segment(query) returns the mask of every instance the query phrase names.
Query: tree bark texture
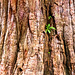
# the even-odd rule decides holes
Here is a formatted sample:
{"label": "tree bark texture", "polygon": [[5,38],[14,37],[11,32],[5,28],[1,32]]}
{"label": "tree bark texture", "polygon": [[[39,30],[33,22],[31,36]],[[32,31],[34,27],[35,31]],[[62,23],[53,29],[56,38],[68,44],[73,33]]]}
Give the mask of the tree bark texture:
{"label": "tree bark texture", "polygon": [[[75,1],[73,0],[0,0],[0,75],[75,75]],[[45,32],[46,26],[44,25],[49,24],[52,26],[56,28],[56,30],[52,30],[50,34]],[[51,20],[47,18],[50,16],[52,16]],[[50,54],[48,53],[49,51],[50,53]]]}

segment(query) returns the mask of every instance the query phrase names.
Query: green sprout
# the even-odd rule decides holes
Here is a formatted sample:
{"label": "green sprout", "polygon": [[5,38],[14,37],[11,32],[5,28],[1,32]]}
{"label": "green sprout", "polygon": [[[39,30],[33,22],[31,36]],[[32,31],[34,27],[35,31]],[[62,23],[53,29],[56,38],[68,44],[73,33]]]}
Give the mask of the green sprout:
{"label": "green sprout", "polygon": [[49,16],[48,19],[51,19],[53,17]]}
{"label": "green sprout", "polygon": [[50,27],[50,24],[46,25],[46,34],[48,31],[48,34],[49,32],[50,34],[52,29],[57,30],[53,27]]}
{"label": "green sprout", "polygon": [[51,53],[49,52],[48,52],[49,54]]}

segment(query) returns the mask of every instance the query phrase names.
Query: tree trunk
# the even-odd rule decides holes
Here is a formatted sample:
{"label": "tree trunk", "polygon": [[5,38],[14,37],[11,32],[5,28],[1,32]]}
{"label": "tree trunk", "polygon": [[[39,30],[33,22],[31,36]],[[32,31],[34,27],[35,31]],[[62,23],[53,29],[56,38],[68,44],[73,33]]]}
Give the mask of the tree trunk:
{"label": "tree trunk", "polygon": [[[75,75],[75,13],[74,15],[75,7],[74,3],[75,4],[74,0],[0,0],[0,75]],[[50,34],[45,32],[46,28],[45,24],[49,24],[52,26],[56,28],[56,30],[52,30]],[[47,18],[50,16],[52,16],[51,20]],[[49,52],[51,53],[48,53]]]}

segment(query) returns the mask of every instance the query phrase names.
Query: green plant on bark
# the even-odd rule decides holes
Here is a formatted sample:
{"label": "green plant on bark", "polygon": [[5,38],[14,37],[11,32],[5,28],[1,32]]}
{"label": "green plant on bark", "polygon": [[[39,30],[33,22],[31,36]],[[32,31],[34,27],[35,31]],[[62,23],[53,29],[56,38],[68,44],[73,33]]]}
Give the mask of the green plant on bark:
{"label": "green plant on bark", "polygon": [[47,53],[50,54],[50,52]]}
{"label": "green plant on bark", "polygon": [[46,25],[46,34],[48,31],[48,34],[49,32],[50,34],[52,29],[57,30],[53,27],[50,27],[50,24]]}
{"label": "green plant on bark", "polygon": [[52,18],[53,17],[49,16],[48,19]]}
{"label": "green plant on bark", "polygon": [[[49,32],[50,34],[52,29],[57,30],[53,27],[50,27],[50,24],[47,25],[46,23],[46,34],[48,31],[48,34]],[[50,16],[47,18],[50,19],[52,17]]]}
{"label": "green plant on bark", "polygon": [[[46,33],[49,32],[47,33],[51,33],[51,31],[52,29],[57,30],[55,28],[50,26],[50,24],[47,25],[46,23]],[[48,19],[51,19],[53,17],[49,16]],[[50,54],[50,52],[47,53]]]}

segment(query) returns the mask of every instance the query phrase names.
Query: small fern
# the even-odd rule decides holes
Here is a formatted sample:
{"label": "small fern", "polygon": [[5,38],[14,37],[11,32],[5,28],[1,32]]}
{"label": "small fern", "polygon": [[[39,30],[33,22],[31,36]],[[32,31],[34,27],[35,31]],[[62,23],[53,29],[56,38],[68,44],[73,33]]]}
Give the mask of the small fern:
{"label": "small fern", "polygon": [[[46,32],[51,33],[51,31],[52,29],[57,30],[53,27],[50,27],[50,24],[47,25],[46,23],[46,31],[44,32],[48,33]],[[48,19],[51,19],[53,17],[49,16]],[[50,52],[47,53],[50,54]]]}
{"label": "small fern", "polygon": [[50,52],[47,53],[50,54]]}
{"label": "small fern", "polygon": [[51,19],[53,17],[49,16],[48,19]]}
{"label": "small fern", "polygon": [[[56,30],[54,27],[50,27],[50,24],[47,25],[46,23],[46,34],[48,31],[48,34],[49,32],[50,34],[52,29]],[[53,17],[49,16],[48,19],[51,19]]]}
{"label": "small fern", "polygon": [[52,29],[57,30],[53,27],[50,27],[50,24],[46,25],[46,34],[48,31],[48,34],[49,32],[50,34]]}

